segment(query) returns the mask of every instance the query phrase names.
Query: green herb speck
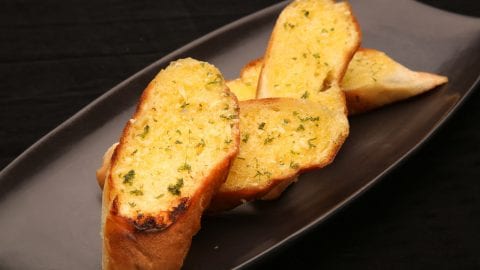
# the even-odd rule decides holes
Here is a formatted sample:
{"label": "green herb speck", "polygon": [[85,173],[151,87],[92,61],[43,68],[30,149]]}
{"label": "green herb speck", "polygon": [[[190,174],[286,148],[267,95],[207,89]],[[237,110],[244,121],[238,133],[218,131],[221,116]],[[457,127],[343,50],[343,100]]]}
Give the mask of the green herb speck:
{"label": "green herb speck", "polygon": [[249,139],[249,135],[250,136],[247,132],[246,134],[244,134],[242,138],[242,142],[247,143]]}
{"label": "green herb speck", "polygon": [[309,96],[309,92],[307,91],[305,91],[301,97],[301,99],[307,99]]}
{"label": "green herb speck", "polygon": [[181,193],[181,188],[182,188],[184,183],[183,182],[183,178],[178,178],[176,184],[170,184],[167,189],[172,195],[179,196]]}
{"label": "green herb speck", "polygon": [[184,101],[180,107],[183,109],[184,109],[189,105],[191,104],[186,102],[185,102]]}
{"label": "green herb speck", "polygon": [[137,189],[130,191],[130,194],[137,196],[139,196],[143,195],[143,191],[138,189]]}
{"label": "green herb speck", "polygon": [[191,172],[191,166],[187,163],[186,162],[180,166],[180,167],[176,170],[180,172],[182,171],[186,171]]}
{"label": "green herb speck", "polygon": [[148,133],[150,129],[149,125],[146,125],[146,127],[145,125],[142,133],[137,136],[140,136],[141,138],[145,138],[145,137]]}
{"label": "green herb speck", "polygon": [[294,162],[295,161],[291,161],[290,164],[290,168],[294,169],[298,169],[299,168],[299,164]]}
{"label": "green herb speck", "polygon": [[128,173],[123,176],[123,184],[127,184],[132,185],[134,177],[135,177],[135,172],[134,170],[130,170]]}

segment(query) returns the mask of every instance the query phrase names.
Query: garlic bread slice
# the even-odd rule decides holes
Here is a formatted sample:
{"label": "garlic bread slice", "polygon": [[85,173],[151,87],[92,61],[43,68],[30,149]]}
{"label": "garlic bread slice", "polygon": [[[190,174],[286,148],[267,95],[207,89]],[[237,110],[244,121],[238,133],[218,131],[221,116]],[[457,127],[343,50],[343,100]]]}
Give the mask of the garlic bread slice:
{"label": "garlic bread slice", "polygon": [[345,92],[346,96],[347,104],[350,114],[357,114],[418,95],[445,83],[449,80],[447,77],[430,73],[413,71],[395,61],[384,53],[380,51],[372,49],[361,49],[357,51],[349,65],[346,73],[342,81],[341,85]]}
{"label": "garlic bread slice", "polygon": [[281,187],[290,182],[301,172],[306,170],[324,167],[333,160],[348,134],[348,123],[346,118],[342,115],[312,101],[289,98],[271,98],[242,101],[240,103],[240,122],[241,134],[240,151],[233,163],[226,181],[221,187],[212,200],[209,210],[214,211],[224,210],[235,207],[243,202],[262,198],[277,187]]}
{"label": "garlic bread slice", "polygon": [[202,212],[208,205],[213,194],[224,181],[232,160],[238,152],[239,137],[238,122],[238,104],[236,98],[228,89],[218,69],[207,63],[188,58],[173,62],[156,76],[144,91],[134,116],[125,126],[120,141],[113,154],[103,189],[102,230],[103,238],[103,269],[180,269],[189,248],[192,236],[199,230]]}
{"label": "garlic bread slice", "polygon": [[257,98],[278,97],[289,97],[313,100],[321,103],[329,108],[346,114],[345,96],[338,86],[347,67],[348,63],[360,44],[361,35],[359,27],[352,13],[349,5],[345,2],[336,2],[332,0],[296,0],[287,6],[281,13],[274,27],[264,58],[264,62],[258,83]]}
{"label": "garlic bread slice", "polygon": [[[432,73],[412,71],[394,60],[383,52],[374,49],[360,48],[355,54],[349,64],[346,72],[341,82],[341,87],[345,93],[349,115],[357,114],[365,112],[421,94],[447,82],[449,78]],[[242,87],[242,92],[251,95],[256,92],[257,85],[250,80],[249,84],[243,83],[243,75],[238,80],[242,82],[241,86],[233,85],[229,88],[236,94],[238,87]],[[256,59],[246,65],[241,71],[251,74],[257,71],[259,75],[262,64],[262,59]],[[250,75],[251,79],[255,76]]]}

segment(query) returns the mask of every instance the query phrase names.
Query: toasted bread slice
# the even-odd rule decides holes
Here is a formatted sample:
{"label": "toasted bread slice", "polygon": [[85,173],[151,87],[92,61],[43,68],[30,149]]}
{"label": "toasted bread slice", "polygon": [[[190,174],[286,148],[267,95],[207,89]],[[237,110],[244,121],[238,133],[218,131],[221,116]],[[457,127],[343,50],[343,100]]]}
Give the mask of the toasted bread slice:
{"label": "toasted bread slice", "polygon": [[103,236],[103,269],[179,269],[189,248],[192,236],[199,230],[201,214],[208,205],[212,195],[224,181],[231,162],[238,152],[239,138],[238,121],[238,104],[236,98],[227,88],[219,71],[210,64],[189,58],[173,62],[156,76],[145,90],[133,118],[128,122],[122,134],[120,141],[113,154],[103,190],[102,228]]}
{"label": "toasted bread slice", "polygon": [[319,102],[331,109],[346,113],[346,107],[344,95],[338,85],[347,67],[348,63],[360,44],[361,35],[359,27],[351,11],[349,4],[342,2],[337,3],[331,0],[296,0],[286,7],[280,15],[273,30],[264,59],[263,67],[260,75],[256,98],[277,97],[290,97],[308,99]]}
{"label": "toasted bread slice", "polygon": [[[357,114],[381,107],[385,105],[406,99],[418,95],[434,88],[449,81],[447,77],[431,73],[423,72],[415,72],[405,67],[391,58],[383,52],[373,49],[361,48],[355,54],[341,82],[341,86],[345,93],[349,115]],[[254,83],[247,84],[243,82],[243,75],[237,80],[243,83],[239,86],[236,84],[229,87],[235,93],[239,91],[236,87],[242,87],[243,96],[247,95],[252,96],[256,91],[257,85]],[[260,71],[262,64],[262,59],[257,59],[247,64],[242,71],[249,74]]]}
{"label": "toasted bread slice", "polygon": [[241,136],[240,151],[233,163],[226,181],[212,200],[209,210],[215,211],[228,209],[238,205],[243,202],[261,198],[269,193],[274,188],[294,179],[302,171],[324,167],[332,161],[348,134],[348,123],[346,118],[342,115],[312,101],[289,98],[272,98],[266,99],[249,100],[240,102],[240,120]]}
{"label": "toasted bread slice", "polygon": [[253,99],[256,97],[256,89],[258,84],[258,80],[262,66],[263,62],[261,58],[252,61],[243,67],[240,73],[240,77],[236,79],[225,82],[229,88],[237,97],[239,101]]}
{"label": "toasted bread slice", "polygon": [[342,81],[341,85],[345,92],[346,96],[348,109],[350,114],[357,114],[418,95],[447,82],[449,78],[442,76],[424,72],[417,72],[410,70],[392,59],[384,53],[380,51],[371,49],[360,49],[354,56],[348,67],[347,71]]}

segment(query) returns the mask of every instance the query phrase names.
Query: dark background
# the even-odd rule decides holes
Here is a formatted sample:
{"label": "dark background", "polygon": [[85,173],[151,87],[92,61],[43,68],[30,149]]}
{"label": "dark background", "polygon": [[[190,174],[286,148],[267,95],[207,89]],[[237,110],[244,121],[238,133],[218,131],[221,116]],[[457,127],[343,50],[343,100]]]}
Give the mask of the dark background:
{"label": "dark background", "polygon": [[[148,1],[116,0],[109,1],[59,0],[0,1],[0,168],[4,167],[37,140],[93,100],[129,76],[175,49],[225,24],[277,2],[272,0]],[[480,93],[476,90],[464,105],[433,138],[411,158],[353,204],[304,237],[258,264],[257,268],[348,269],[480,269],[480,108]],[[440,0],[423,2],[459,13],[480,16],[480,4],[476,1],[459,1]],[[480,73],[479,69],[464,72]]]}

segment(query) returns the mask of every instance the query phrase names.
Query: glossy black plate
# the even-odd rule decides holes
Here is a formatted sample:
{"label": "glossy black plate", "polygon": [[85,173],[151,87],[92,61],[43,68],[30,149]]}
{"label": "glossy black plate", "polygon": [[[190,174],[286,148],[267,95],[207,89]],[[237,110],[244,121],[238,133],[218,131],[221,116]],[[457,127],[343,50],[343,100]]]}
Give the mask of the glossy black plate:
{"label": "glossy black plate", "polygon": [[[194,238],[191,250],[185,263],[185,269],[222,269],[246,266],[319,224],[370,187],[429,138],[433,133],[461,103],[478,82],[480,69],[480,20],[445,12],[411,1],[395,1],[374,0],[370,1],[353,1],[352,5],[363,30],[364,46],[383,50],[402,63],[414,69],[430,71],[447,75],[451,79],[448,84],[426,95],[351,119],[351,135],[333,165],[323,170],[306,174],[277,201],[250,203],[225,214],[204,218],[202,231]],[[275,19],[284,4],[279,4],[238,21],[214,32],[168,55],[125,81],[91,104],[36,143],[0,173],[0,269],[99,269],[101,256],[100,223],[101,195],[93,175],[106,148],[117,139],[124,124],[131,115],[140,93],[158,70],[174,59],[189,56],[208,61],[219,67],[227,77],[234,78],[246,61],[262,55]]]}

